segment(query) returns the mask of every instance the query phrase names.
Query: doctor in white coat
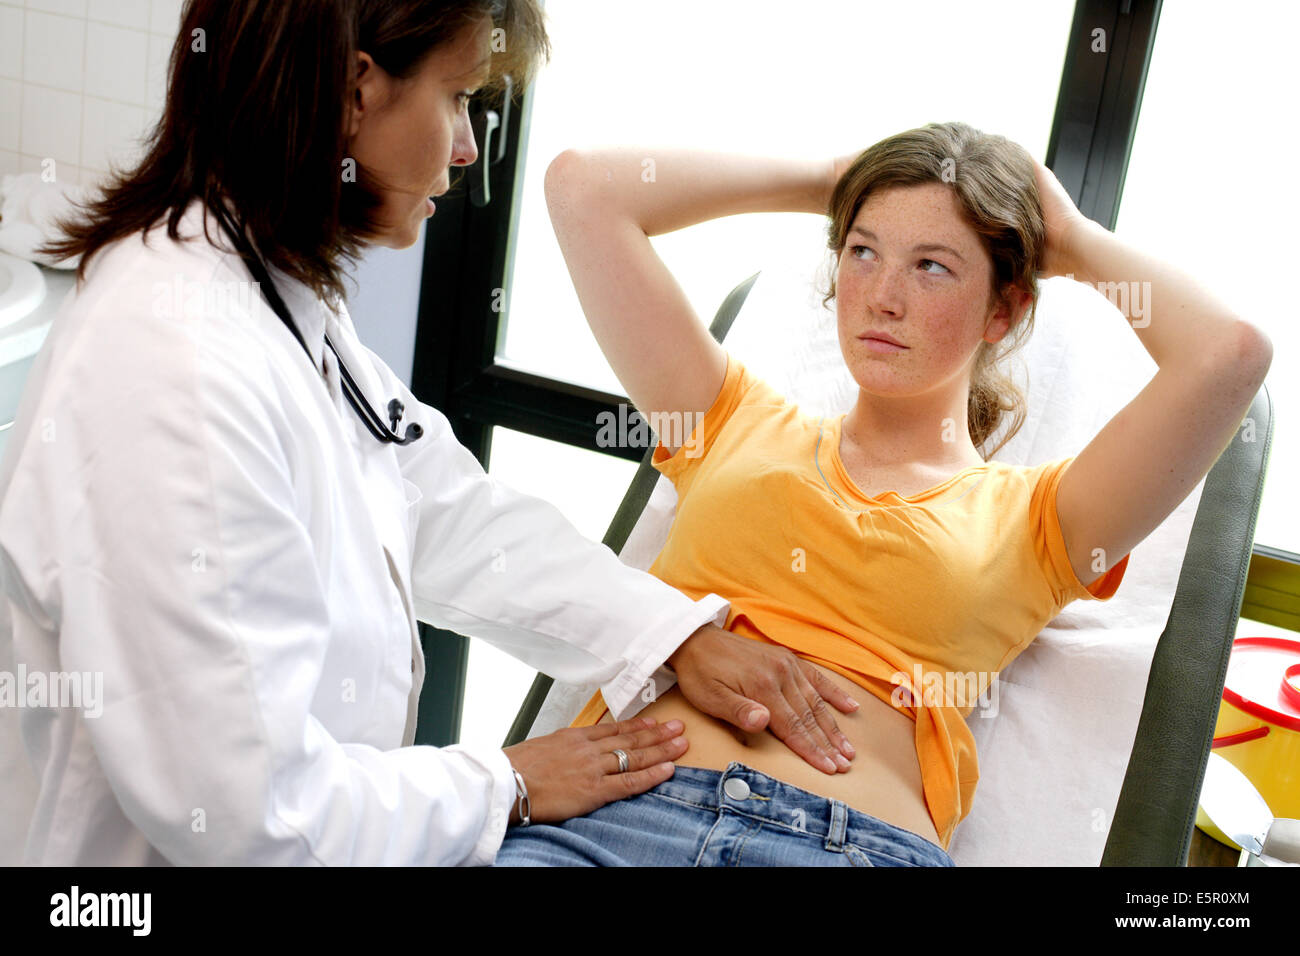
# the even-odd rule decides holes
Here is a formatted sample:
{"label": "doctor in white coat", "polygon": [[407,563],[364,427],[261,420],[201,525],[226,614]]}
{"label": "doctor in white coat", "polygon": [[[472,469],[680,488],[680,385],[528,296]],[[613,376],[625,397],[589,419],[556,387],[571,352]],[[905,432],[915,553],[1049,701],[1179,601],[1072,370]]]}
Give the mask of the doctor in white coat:
{"label": "doctor in white coat", "polygon": [[[729,605],[717,595],[695,602],[580,536],[550,504],[515,492],[485,474],[437,410],[421,403],[359,339],[342,300],[337,261],[366,243],[409,247],[454,167],[477,158],[465,108],[468,95],[509,71],[524,77],[547,46],[539,8],[526,2],[381,0],[190,0],[173,55],[165,114],[140,166],[122,176],[57,249],[81,254],[82,282],[66,299],[32,372],[0,472],[0,760],[4,862],[75,864],[479,864],[491,862],[508,825],[567,818],[662,782],[687,746],[681,725],[631,720],[654,673],[661,692],[675,676],[697,707],[750,731],[766,726],[812,763],[842,773],[851,755],[826,702],[847,712],[856,705],[786,653],[721,631]],[[619,725],[566,730],[507,749],[412,746],[423,669],[416,619],[490,641],[559,680],[599,682]],[[377,431],[350,403],[344,369],[383,421]],[[356,182],[340,175],[339,155],[355,161]],[[404,407],[395,429],[386,418],[392,398]],[[511,52],[491,53],[495,28]]]}

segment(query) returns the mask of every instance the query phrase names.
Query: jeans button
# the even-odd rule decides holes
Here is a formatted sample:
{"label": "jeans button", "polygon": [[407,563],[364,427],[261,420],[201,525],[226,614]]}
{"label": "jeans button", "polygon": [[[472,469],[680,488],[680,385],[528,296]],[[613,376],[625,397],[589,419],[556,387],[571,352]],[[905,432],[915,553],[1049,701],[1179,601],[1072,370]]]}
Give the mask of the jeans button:
{"label": "jeans button", "polygon": [[746,800],[750,795],[750,788],[746,781],[737,777],[732,777],[727,779],[724,783],[723,789],[726,796],[734,800]]}

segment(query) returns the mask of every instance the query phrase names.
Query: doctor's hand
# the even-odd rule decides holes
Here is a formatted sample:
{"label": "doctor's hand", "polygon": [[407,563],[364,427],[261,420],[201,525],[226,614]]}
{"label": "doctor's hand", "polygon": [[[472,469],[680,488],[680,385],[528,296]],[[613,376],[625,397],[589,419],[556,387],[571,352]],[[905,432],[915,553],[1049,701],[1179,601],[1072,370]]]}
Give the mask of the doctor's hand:
{"label": "doctor's hand", "polygon": [[[674,761],[687,751],[683,722],[674,720],[661,724],[650,718],[638,718],[615,723],[603,723],[581,728],[568,728],[503,749],[514,768],[522,775],[527,789],[531,823],[559,822],[594,811],[607,803],[645,792],[674,775]],[[616,749],[626,752],[628,769],[622,773]],[[511,811],[510,825],[519,823],[517,805]]]}
{"label": "doctor's hand", "polygon": [[676,672],[681,693],[698,709],[752,734],[767,729],[812,766],[829,774],[849,771],[854,748],[838,727],[828,702],[843,713],[852,713],[860,706],[815,668],[786,649],[737,636],[714,625],[706,625],[692,634],[667,661]]}

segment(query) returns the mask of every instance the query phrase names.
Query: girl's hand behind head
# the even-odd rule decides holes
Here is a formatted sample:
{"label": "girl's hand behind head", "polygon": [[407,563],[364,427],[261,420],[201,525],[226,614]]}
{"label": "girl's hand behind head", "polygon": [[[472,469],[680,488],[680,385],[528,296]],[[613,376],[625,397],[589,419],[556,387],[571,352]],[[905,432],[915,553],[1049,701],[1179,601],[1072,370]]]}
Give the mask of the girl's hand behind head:
{"label": "girl's hand behind head", "polygon": [[1035,158],[1035,176],[1046,229],[1046,243],[1040,273],[1043,278],[1066,274],[1073,271],[1068,241],[1071,231],[1081,223],[1087,223],[1087,219],[1078,209],[1053,172]]}

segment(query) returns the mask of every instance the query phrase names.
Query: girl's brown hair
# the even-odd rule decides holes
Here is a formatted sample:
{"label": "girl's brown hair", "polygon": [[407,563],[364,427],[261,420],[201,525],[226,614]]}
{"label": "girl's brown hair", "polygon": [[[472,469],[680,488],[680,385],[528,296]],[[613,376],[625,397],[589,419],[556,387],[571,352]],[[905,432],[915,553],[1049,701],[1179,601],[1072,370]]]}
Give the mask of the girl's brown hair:
{"label": "girl's brown hair", "polygon": [[[828,245],[838,259],[859,209],[874,190],[937,183],[951,186],[966,221],[980,237],[992,261],[993,273],[989,309],[1016,286],[1031,293],[1031,303],[1023,318],[997,343],[981,342],[972,373],[968,401],[968,424],[971,441],[986,461],[1019,431],[1025,419],[1025,396],[1021,388],[998,367],[1000,361],[1020,348],[1031,334],[1039,292],[1036,278],[1044,251],[1046,233],[1033,160],[1021,146],[1001,136],[981,132],[962,122],[925,125],[881,140],[860,154],[839,180],[830,199]],[[987,454],[981,446],[997,430],[1006,412],[1015,413],[1005,437]],[[833,270],[828,293],[823,298],[824,305],[836,296]]]}
{"label": "girl's brown hair", "polygon": [[500,93],[509,74],[517,93],[527,86],[539,62],[549,56],[549,44],[538,0],[186,0],[170,62],[164,112],[146,140],[146,153],[133,170],[113,170],[100,196],[79,208],[81,217],[57,224],[64,236],[37,250],[60,261],[80,254],[77,276],[80,285],[93,255],[115,240],[149,229],[166,215],[170,239],[179,240],[178,223],[191,200],[199,197],[214,214],[223,195],[229,199],[237,226],[247,229],[262,257],[327,300],[343,298],[342,259],[357,260],[366,241],[377,236],[381,192],[369,171],[357,163],[355,181],[344,182],[346,106],[354,95],[357,52],[366,52],[385,72],[402,81],[416,75],[434,51],[456,39],[464,27],[487,17],[494,27],[491,77],[485,87],[490,95]]}

